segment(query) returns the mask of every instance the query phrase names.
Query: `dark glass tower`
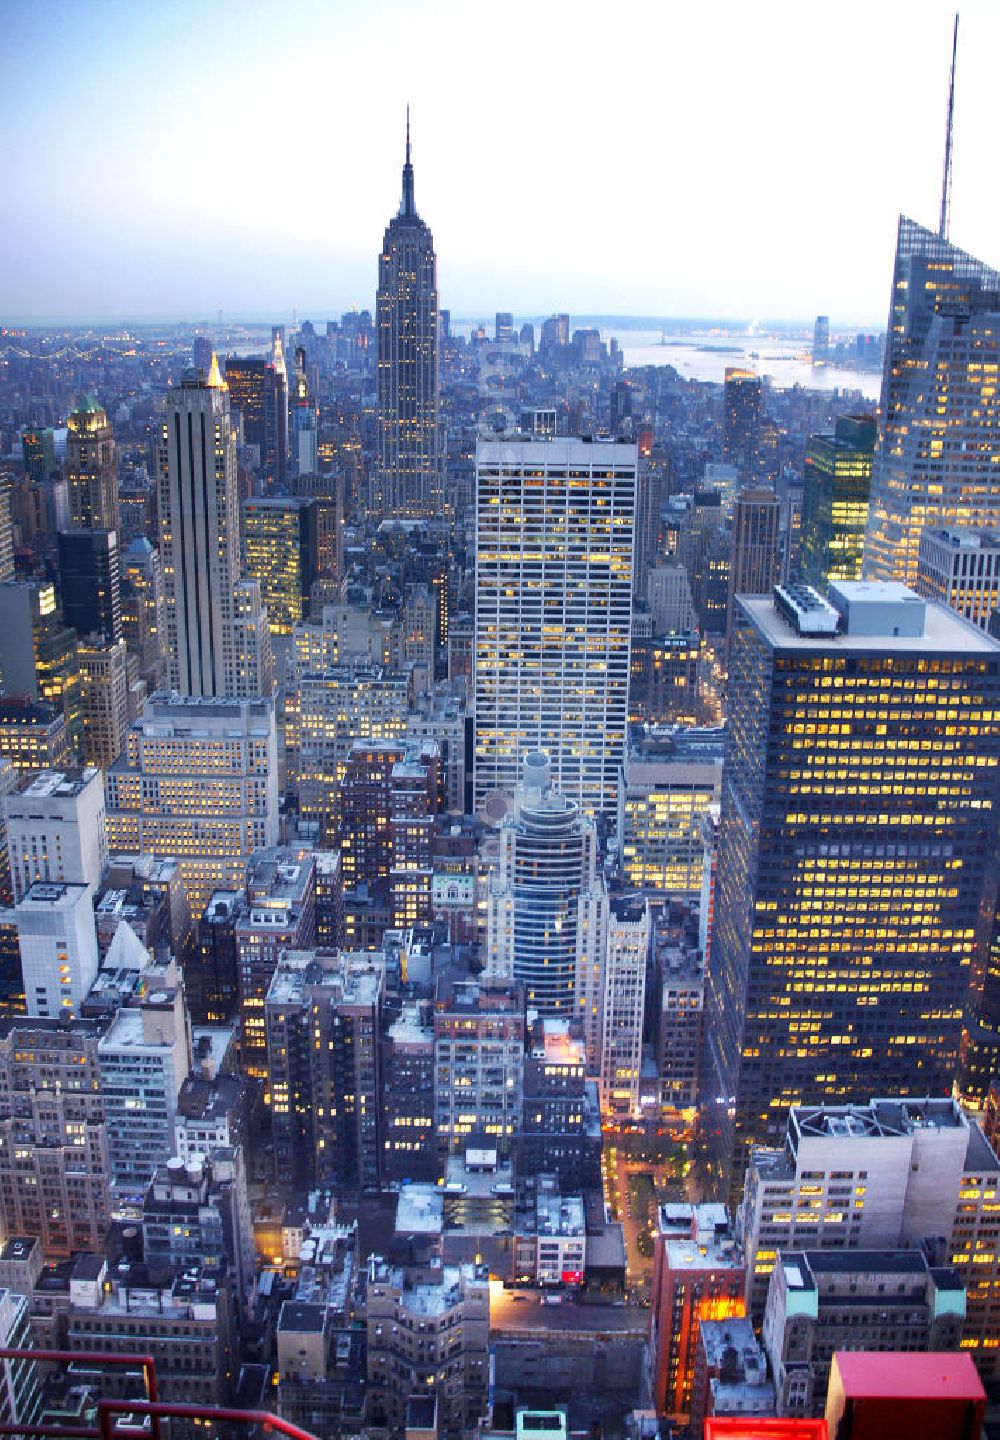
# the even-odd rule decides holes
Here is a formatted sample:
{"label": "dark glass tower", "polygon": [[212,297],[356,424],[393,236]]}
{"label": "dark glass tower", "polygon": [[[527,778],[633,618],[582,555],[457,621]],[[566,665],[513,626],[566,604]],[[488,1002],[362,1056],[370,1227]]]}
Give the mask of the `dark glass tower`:
{"label": "dark glass tower", "polygon": [[941,605],[922,601],[904,587],[842,582],[830,586],[836,610],[807,587],[782,587],[773,597],[739,599],[731,653],[727,747],[723,783],[702,1092],[708,1124],[713,1181],[737,1196],[750,1144],[779,1144],[790,1104],[843,1103],[876,1095],[948,1095],[955,1079],[983,899],[990,879],[1000,744],[1000,647]]}
{"label": "dark glass tower", "polygon": [[811,434],[806,445],[798,573],[805,582],[824,593],[830,580],[859,580],[869,506],[872,467],[876,430],[874,416],[839,416],[834,433]]}
{"label": "dark glass tower", "polygon": [[410,157],[409,121],[407,117],[406,161],[403,169],[401,206],[387,227],[380,256],[377,301],[378,449],[374,508],[383,517],[439,515],[443,509],[442,474],[438,432],[438,303],[435,255],[431,231],[415,210],[413,169]]}

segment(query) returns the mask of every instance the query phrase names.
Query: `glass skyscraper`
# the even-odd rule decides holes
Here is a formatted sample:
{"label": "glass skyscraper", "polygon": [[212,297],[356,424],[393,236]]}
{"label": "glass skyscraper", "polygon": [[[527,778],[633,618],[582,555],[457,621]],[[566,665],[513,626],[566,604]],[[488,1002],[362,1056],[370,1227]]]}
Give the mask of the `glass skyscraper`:
{"label": "glass skyscraper", "polygon": [[438,302],[433,234],[415,210],[414,181],[408,123],[400,209],[386,227],[380,256],[377,302],[378,443],[374,508],[384,518],[432,516],[443,511],[442,470],[438,431]]}
{"label": "glass skyscraper", "polygon": [[995,527],[1000,521],[1000,275],[931,231],[900,216],[880,409],[881,422],[873,472],[864,561],[865,577],[915,582],[921,531],[928,525]]}
{"label": "glass skyscraper", "polygon": [[1000,749],[1000,646],[942,606],[924,602],[903,586],[843,582],[830,588],[837,610],[805,586],[780,587],[773,598],[741,598],[733,638],[729,686],[730,704],[720,826],[702,1094],[707,1113],[710,1160],[736,1197],[751,1143],[779,1143],[788,1106],[886,1094],[947,1095],[956,1076],[981,903],[991,862]]}
{"label": "glass skyscraper", "polygon": [[873,415],[838,417],[834,433],[811,434],[806,445],[799,554],[800,579],[824,593],[830,581],[860,579],[869,505],[876,427]]}

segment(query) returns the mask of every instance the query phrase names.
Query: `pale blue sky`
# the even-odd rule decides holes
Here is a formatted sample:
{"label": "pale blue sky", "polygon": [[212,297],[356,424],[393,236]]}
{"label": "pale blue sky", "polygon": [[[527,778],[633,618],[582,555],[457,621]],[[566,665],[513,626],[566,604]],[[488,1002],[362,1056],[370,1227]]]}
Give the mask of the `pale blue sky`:
{"label": "pale blue sky", "polygon": [[[381,230],[398,203],[405,102],[412,105],[417,205],[435,233],[442,303],[460,314],[512,310],[806,318],[824,310],[837,323],[885,324],[896,213],[936,225],[953,7],[938,0],[726,3],[710,0],[595,3],[343,0],[0,0],[0,113],[6,215],[0,231],[0,320],[44,316],[212,316],[216,313],[323,318],[373,301]],[[995,57],[1000,51],[1000,4],[966,0],[960,31],[952,239],[988,261],[1000,262],[1000,193],[995,182]]]}

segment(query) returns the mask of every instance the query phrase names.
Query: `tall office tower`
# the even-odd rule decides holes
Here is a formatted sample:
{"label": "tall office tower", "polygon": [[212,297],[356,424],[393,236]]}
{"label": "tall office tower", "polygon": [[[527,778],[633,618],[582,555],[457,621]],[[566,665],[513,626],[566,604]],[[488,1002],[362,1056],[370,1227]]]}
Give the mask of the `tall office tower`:
{"label": "tall office tower", "polygon": [[912,582],[916,579],[920,533],[927,526],[996,528],[1000,523],[1000,487],[995,474],[1000,457],[1000,396],[996,384],[1000,354],[1000,274],[906,217],[900,216],[880,406],[881,422],[874,463],[863,570],[866,578]]}
{"label": "tall office tower", "polygon": [[759,476],[762,414],[762,381],[754,371],[729,366],[725,372],[723,403],[723,460],[737,469],[740,482],[745,486],[752,484]]}
{"label": "tall office tower", "polygon": [[641,1062],[647,967],[650,945],[650,914],[648,901],[636,896],[620,896],[609,899],[601,1011],[600,1088],[602,1115],[616,1122],[627,1122],[639,1116]]}
{"label": "tall office tower", "polygon": [[53,585],[47,583],[10,581],[0,585],[0,686],[6,696],[45,700],[60,710],[65,716],[68,738],[78,758],[82,758],[83,735],[81,693],[76,633],[60,621]]}
{"label": "tall office tower", "polygon": [[436,261],[431,231],[415,210],[413,170],[410,157],[409,124],[407,120],[406,160],[403,170],[402,198],[399,211],[386,228],[380,257],[377,302],[378,446],[376,465],[377,510],[383,517],[440,515],[443,510],[443,480],[438,423],[438,299],[436,283]]}
{"label": "tall office tower", "polygon": [[662,511],[669,496],[670,474],[670,459],[659,450],[647,455],[639,455],[636,495],[635,541],[633,575],[633,591],[637,598],[644,598],[647,594],[650,570],[656,563],[660,553],[659,548]]}
{"label": "tall office tower", "polygon": [[107,1132],[111,1174],[124,1199],[139,1204],[156,1169],[176,1155],[175,1125],[181,1088],[192,1071],[192,1035],[179,969],[173,961],[163,966],[150,966],[144,971],[143,983],[132,1003],[122,1004],[97,1048]]}
{"label": "tall office tower", "polygon": [[319,549],[318,520],[319,507],[316,499],[297,497],[249,499],[244,506],[245,573],[258,581],[272,634],[290,634],[293,625],[308,615],[312,585],[318,574]]}
{"label": "tall office tower", "polygon": [[125,751],[106,774],[108,839],[112,851],[179,859],[193,914],[199,915],[215,889],[240,889],[247,860],[255,848],[278,843],[277,743],[273,701],[210,700],[160,693],[148,699],[141,717],[128,731]]}
{"label": "tall office tower", "polygon": [[314,499],[317,507],[317,578],[329,588],[343,576],[343,537],[345,510],[345,480],[343,472],[339,470],[328,474],[301,473],[291,479],[292,494]]}
{"label": "tall office tower", "polygon": [[731,538],[721,494],[716,490],[695,492],[692,505],[682,521],[678,537],[677,556],[687,571],[698,627],[702,634],[724,636],[726,627],[731,551]]}
{"label": "tall office tower", "polygon": [[390,777],[390,825],[392,848],[390,875],[390,922],[393,929],[406,929],[430,918],[433,863],[434,818],[438,810],[440,755],[434,744],[409,748],[405,756],[394,765]]}
{"label": "tall office tower", "polygon": [[838,416],[834,434],[811,434],[806,445],[797,567],[800,579],[825,594],[829,581],[860,580],[869,507],[871,480],[877,425],[873,415]]}
{"label": "tall office tower", "polygon": [[91,885],[95,894],[108,861],[103,778],[96,768],[72,771],[42,770],[23,782],[18,792],[5,796],[3,803],[14,900],[19,901],[36,881]]}
{"label": "tall office tower", "polygon": [[520,1128],[522,1111],[525,1022],[524,993],[519,984],[499,984],[484,976],[480,981],[437,978],[433,1020],[435,1051],[435,1121],[439,1145],[445,1154],[463,1151],[479,1137],[505,1157],[510,1155]]}
{"label": "tall office tower", "polygon": [[552,756],[554,787],[588,814],[614,812],[618,773],[625,751],[632,609],[632,575],[637,446],[597,441],[511,438],[477,444],[475,806],[480,811],[497,791],[512,797],[527,753],[540,749]]}
{"label": "tall office tower", "polygon": [[137,536],[127,546],[123,555],[122,594],[122,633],[130,652],[135,656],[141,673],[160,678],[165,665],[166,616],[162,569],[159,552],[144,536]]}
{"label": "tall office tower", "polygon": [[76,1019],[71,1025],[58,1019],[32,1020],[21,1018],[4,1022],[0,1034],[0,1202],[9,1236],[39,1237],[47,1259],[67,1258],[75,1252],[102,1249],[111,1219],[108,1154],[98,1067],[98,1042],[104,1026],[101,1021]]}
{"label": "tall office tower", "polygon": [[111,427],[104,410],[91,395],[83,395],[69,416],[67,436],[67,476],[70,525],[76,528],[118,530],[119,518],[117,455]]}
{"label": "tall office tower", "polygon": [[287,477],[288,417],[287,384],[283,361],[280,368],[267,358],[229,356],[225,363],[225,379],[232,409],[240,413],[244,445],[254,449],[260,472],[280,487]]}
{"label": "tall office tower", "polygon": [[387,1184],[420,1181],[436,1182],[441,1175],[434,1125],[435,1063],[434,1033],[427,1003],[403,1003],[398,1017],[389,1026],[383,1041],[382,1075],[383,1079],[383,1173]]}
{"label": "tall office tower", "polygon": [[318,408],[315,400],[310,393],[306,370],[306,354],[303,348],[297,347],[295,351],[295,362],[290,400],[290,441],[291,463],[298,476],[315,475],[318,469]]}
{"label": "tall office tower", "polygon": [[122,629],[120,557],[116,532],[96,529],[85,530],[61,531],[58,537],[58,555],[61,602],[64,621],[82,637],[92,637],[113,643],[121,638]]}
{"label": "tall office tower", "polygon": [[497,343],[510,342],[514,340],[514,329],[513,316],[511,312],[496,312],[495,323],[495,339]]}
{"label": "tall office tower", "polygon": [[579,1020],[584,1024],[590,1062],[598,1041],[606,896],[596,871],[596,832],[593,821],[581,815],[577,806],[553,788],[547,756],[542,753],[527,755],[515,812],[501,826],[499,863],[489,882],[487,974],[524,985],[527,1005],[541,1014]]}
{"label": "tall office tower", "polygon": [[982,629],[988,629],[991,616],[1000,606],[1000,529],[993,531],[966,529],[952,530],[934,527],[925,529],[920,537],[917,576],[913,586],[919,595],[938,600]]}
{"label": "tall office tower", "polygon": [[725,739],[722,729],[683,729],[663,738],[635,736],[621,772],[617,829],[622,870],[627,886],[652,896],[697,898],[701,891],[704,866],[703,820],[720,800]]}
{"label": "tall office tower", "polygon": [[954,1080],[995,823],[997,706],[1000,695],[1000,646],[940,605],[925,603],[902,585],[840,582],[829,589],[836,609],[806,587],[778,587],[773,599],[741,597],[733,641],[714,920],[709,968],[705,1097],[726,1183],[737,1197],[750,1145],[779,1134],[789,1105],[877,1093],[948,1095]]}
{"label": "tall office tower", "polygon": [[742,489],[735,501],[732,528],[726,627],[726,654],[729,652],[736,596],[741,595],[769,595],[780,576],[780,504],[773,489]]}
{"label": "tall office tower", "polygon": [[25,470],[29,479],[36,484],[42,484],[58,474],[59,466],[55,451],[54,431],[51,427],[35,426],[25,426],[21,431],[22,456]]}
{"label": "tall office tower", "polygon": [[13,518],[13,478],[8,472],[0,471],[0,582],[15,579]]}
{"label": "tall office tower", "polygon": [[83,746],[85,763],[107,770],[122,753],[129,724],[127,649],[123,639],[114,642],[82,641],[77,645],[82,687]]}
{"label": "tall office tower", "polygon": [[209,373],[214,352],[211,340],[207,337],[202,335],[196,335],[192,342],[192,363],[195,368],[201,370],[205,375]]}
{"label": "tall office tower", "polygon": [[266,626],[256,581],[240,582],[240,542],[235,449],[227,387],[214,364],[207,379],[198,372],[186,371],[181,384],[169,389],[160,450],[159,503],[160,546],[165,588],[167,645],[171,687],[183,695],[253,697],[271,693]]}
{"label": "tall office tower", "polygon": [[308,950],[284,951],[266,997],[265,1012],[276,1171],[279,1183],[311,1187],[334,1184],[343,1192],[354,1193],[377,1191],[381,1179],[380,1090],[380,1027],[385,988],[385,962],[378,956]]}
{"label": "tall office tower", "polygon": [[257,849],[250,858],[246,873],[245,906],[235,925],[238,960],[241,1060],[243,1070],[254,1079],[267,1080],[267,1041],[264,1012],[265,1000],[282,951],[310,949],[315,943],[315,859],[307,852],[284,847]]}
{"label": "tall office tower", "polygon": [[825,315],[819,315],[816,319],[814,330],[812,358],[814,365],[821,365],[826,363],[829,358],[830,334],[829,317]]}

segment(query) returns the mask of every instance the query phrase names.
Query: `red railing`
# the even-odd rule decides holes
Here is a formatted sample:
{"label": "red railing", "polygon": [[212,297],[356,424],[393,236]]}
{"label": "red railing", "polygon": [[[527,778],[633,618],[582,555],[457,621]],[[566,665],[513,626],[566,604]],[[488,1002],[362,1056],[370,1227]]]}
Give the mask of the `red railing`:
{"label": "red railing", "polygon": [[[97,1403],[98,1426],[92,1426],[70,1423],[66,1425],[36,1425],[14,1422],[0,1423],[0,1436],[44,1437],[59,1437],[63,1440],[160,1440],[160,1420],[165,1419],[191,1419],[210,1424],[240,1424],[274,1432],[294,1440],[317,1440],[311,1433],[270,1412],[162,1401],[158,1397],[155,1362],[151,1355],[14,1348],[0,1348],[0,1361],[18,1360],[130,1368],[142,1371],[146,1392],[146,1399],[102,1398]],[[115,1418],[125,1415],[147,1417],[150,1425],[126,1425]]]}

